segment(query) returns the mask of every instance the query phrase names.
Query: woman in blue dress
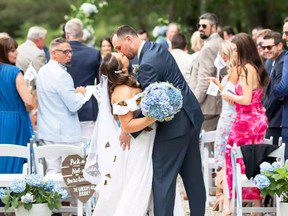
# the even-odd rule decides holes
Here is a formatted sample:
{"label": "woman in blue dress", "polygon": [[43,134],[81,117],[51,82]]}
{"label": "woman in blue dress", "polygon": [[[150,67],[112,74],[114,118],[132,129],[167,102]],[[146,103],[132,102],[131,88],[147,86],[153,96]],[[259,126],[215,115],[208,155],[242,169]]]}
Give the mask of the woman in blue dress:
{"label": "woman in blue dress", "polygon": [[[16,41],[9,37],[0,38],[0,144],[12,144],[26,146],[31,136],[31,124],[28,113],[26,109],[31,108],[35,100],[28,87],[25,81],[22,73],[20,69],[14,65],[16,61],[17,53],[17,45]],[[24,159],[9,157],[0,157],[0,173],[21,173]]]}

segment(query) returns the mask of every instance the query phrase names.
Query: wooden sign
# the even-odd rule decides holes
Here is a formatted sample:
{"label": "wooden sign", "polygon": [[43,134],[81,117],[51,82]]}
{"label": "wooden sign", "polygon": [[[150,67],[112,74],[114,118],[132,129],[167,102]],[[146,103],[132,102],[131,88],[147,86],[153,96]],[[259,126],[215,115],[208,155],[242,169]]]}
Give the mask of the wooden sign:
{"label": "wooden sign", "polygon": [[83,173],[84,167],[86,162],[85,159],[78,155],[69,155],[63,160],[62,165],[62,176],[65,183],[68,188],[72,194],[76,196],[82,203],[86,203],[94,193],[95,191],[95,185],[91,184],[90,182],[86,181],[83,175]]}

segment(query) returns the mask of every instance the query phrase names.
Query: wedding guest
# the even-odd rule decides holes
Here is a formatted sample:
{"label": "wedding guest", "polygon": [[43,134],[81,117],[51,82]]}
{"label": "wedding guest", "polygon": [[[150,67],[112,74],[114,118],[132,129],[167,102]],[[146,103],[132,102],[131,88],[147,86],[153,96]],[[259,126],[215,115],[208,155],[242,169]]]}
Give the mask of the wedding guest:
{"label": "wedding guest", "polygon": [[282,120],[283,100],[275,97],[272,93],[281,80],[284,60],[285,52],[287,52],[283,50],[282,36],[279,32],[271,31],[265,36],[263,42],[262,47],[267,58],[272,61],[272,67],[266,67],[266,71],[269,73],[270,79],[266,92],[263,104],[266,109],[266,113],[268,118],[268,128],[265,135],[268,140],[272,136],[274,145],[278,145],[278,141],[282,131]]}
{"label": "wedding guest", "polygon": [[178,66],[187,83],[189,82],[190,76],[192,72],[193,62],[192,56],[191,55],[187,53],[187,45],[185,36],[182,34],[176,34],[172,39],[172,48],[171,53],[174,58],[175,59]]}
{"label": "wedding guest", "polygon": [[[84,92],[87,90],[83,87],[79,87],[75,89],[71,75],[66,70],[71,63],[72,51],[70,44],[64,38],[55,38],[50,45],[50,54],[51,58],[49,62],[41,68],[38,74],[37,81],[38,111],[37,121],[38,123],[38,137],[42,142],[43,145],[63,144],[81,146],[82,137],[80,124],[77,112],[85,102]],[[61,158],[53,159],[46,160],[47,166],[46,174],[57,173],[61,173],[61,166],[60,168]]]}
{"label": "wedding guest", "polygon": [[[214,146],[214,156],[216,164],[217,169],[217,182],[219,182],[216,191],[216,195],[217,199],[213,206],[213,210],[219,209],[221,211],[220,206],[223,206],[221,203],[224,201],[224,209],[229,209],[228,193],[225,189],[227,188],[227,184],[225,168],[226,168],[225,161],[225,154],[226,150],[227,138],[229,136],[231,128],[236,116],[235,106],[231,104],[224,100],[222,100],[222,109],[219,120],[217,125],[215,141]],[[226,62],[228,74],[225,76],[221,82],[214,77],[208,77],[207,80],[212,81],[219,87],[222,92],[231,92],[235,94],[235,87],[238,77],[237,72],[234,66],[236,61],[235,56],[236,56],[233,52],[233,47],[231,41],[224,41],[221,47],[220,54],[224,61]]]}
{"label": "wedding guest", "polygon": [[[190,81],[190,86],[195,86],[194,92],[197,99],[201,106],[202,111],[205,119],[202,128],[207,131],[211,131],[216,129],[217,124],[221,110],[221,100],[220,96],[212,96],[206,94],[209,84],[205,79],[207,77],[217,77],[217,70],[214,64],[217,55],[221,47],[222,39],[217,32],[218,20],[217,16],[212,13],[205,13],[199,17],[198,30],[200,33],[200,37],[205,41],[203,46],[200,51],[199,57],[194,65],[192,74]],[[222,69],[220,73],[222,74],[226,74],[226,69]]]}
{"label": "wedding guest", "polygon": [[100,42],[100,46],[101,56],[103,59],[108,53],[112,53],[113,49],[113,46],[111,41],[109,37],[105,37],[107,38],[103,38]]}
{"label": "wedding guest", "polygon": [[[284,142],[286,144],[285,149],[285,158],[287,161],[288,157],[288,146],[286,143],[288,143],[288,117],[287,119],[288,113],[288,86],[288,53],[287,51],[284,57],[284,62],[282,75],[280,83],[277,85],[273,92],[273,94],[276,98],[280,98],[283,99],[283,104],[282,123],[282,134],[283,144]],[[286,40],[285,41],[288,46],[288,18],[287,16],[284,20],[283,31],[282,39]]]}
{"label": "wedding guest", "polygon": [[144,29],[139,29],[138,31],[137,29],[137,34],[140,39],[145,41],[149,41],[149,39],[148,32]]}
{"label": "wedding guest", "polygon": [[179,33],[179,28],[177,24],[175,23],[171,23],[167,26],[166,37],[164,40],[160,40],[158,43],[162,45],[165,49],[171,50],[172,48],[171,39],[172,41],[173,36],[174,36]]}
{"label": "wedding guest", "polygon": [[[21,69],[15,66],[17,54],[17,44],[15,40],[10,37],[2,37],[0,40],[0,96],[0,143],[26,146],[31,136],[32,127],[27,110],[29,110],[34,102],[34,99],[25,81]],[[23,159],[11,157],[0,157],[0,173],[22,173],[22,168],[25,161]]]}
{"label": "wedding guest", "polygon": [[257,35],[260,30],[263,30],[263,27],[261,26],[255,26],[257,27],[253,28],[251,34],[252,32],[252,38],[256,44],[256,41]]}
{"label": "wedding guest", "polygon": [[231,40],[234,36],[235,34],[233,28],[230,26],[226,26],[224,27],[223,28],[223,39],[226,40]]}
{"label": "wedding guest", "polygon": [[0,38],[9,38],[10,37],[8,33],[4,32],[1,32],[0,34]]}
{"label": "wedding guest", "polygon": [[269,29],[263,29],[259,31],[258,32],[256,38],[256,44],[258,52],[263,61],[264,61],[264,63],[267,58],[262,47],[264,40],[264,36],[272,30]]}
{"label": "wedding guest", "polygon": [[[231,151],[234,144],[238,146],[263,143],[265,132],[268,125],[268,121],[263,107],[261,103],[263,92],[263,88],[267,85],[269,78],[259,55],[253,39],[247,33],[241,33],[236,35],[232,40],[233,49],[237,56],[237,60],[235,63],[238,76],[235,89],[236,95],[228,92],[222,92],[222,98],[231,102],[234,102],[236,107],[236,118],[233,124],[227,141],[226,156],[226,171],[229,193],[229,197],[231,200],[232,192],[232,174]],[[253,188],[243,188],[243,192],[242,195],[244,200],[258,200],[254,202],[255,206],[260,206],[260,201],[262,200],[259,189],[251,187]],[[242,173],[245,173],[245,167],[242,159],[239,160]]]}
{"label": "wedding guest", "polygon": [[25,42],[18,47],[18,54],[16,64],[25,74],[25,72],[30,62],[32,62],[32,65],[38,73],[39,69],[46,63],[45,53],[43,49],[45,45],[45,41],[47,33],[47,30],[42,27],[37,26],[33,26],[28,30],[27,39]]}
{"label": "wedding guest", "polygon": [[[67,71],[71,76],[73,80],[75,88],[81,86],[94,85],[98,82],[97,78],[99,77],[99,67],[101,63],[101,55],[99,50],[89,47],[82,43],[83,29],[82,22],[78,19],[70,19],[65,25],[66,38],[70,45],[72,49],[73,53],[71,61],[71,66],[67,68]],[[93,95],[88,102],[86,102],[80,110],[79,108],[78,114],[80,122],[83,137],[86,141],[90,141],[93,131],[98,112],[98,106],[97,101]]]}

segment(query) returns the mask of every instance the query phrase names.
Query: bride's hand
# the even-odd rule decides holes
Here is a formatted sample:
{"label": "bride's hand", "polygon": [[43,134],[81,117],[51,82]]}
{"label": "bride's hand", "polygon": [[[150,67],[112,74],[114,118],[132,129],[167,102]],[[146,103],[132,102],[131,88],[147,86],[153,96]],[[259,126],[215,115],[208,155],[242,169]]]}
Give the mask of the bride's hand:
{"label": "bride's hand", "polygon": [[126,133],[123,131],[121,131],[121,133],[119,137],[120,143],[121,146],[123,150],[125,150],[127,146],[128,150],[130,150],[130,146],[131,136],[127,133]]}

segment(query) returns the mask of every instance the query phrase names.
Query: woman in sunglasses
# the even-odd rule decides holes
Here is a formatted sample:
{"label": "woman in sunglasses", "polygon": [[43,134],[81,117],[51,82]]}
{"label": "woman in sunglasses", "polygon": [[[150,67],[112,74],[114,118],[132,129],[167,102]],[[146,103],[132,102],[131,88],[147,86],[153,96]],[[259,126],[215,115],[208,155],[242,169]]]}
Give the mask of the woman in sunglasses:
{"label": "woman in sunglasses", "polygon": [[[268,125],[268,121],[263,107],[261,101],[263,93],[263,89],[267,84],[269,79],[252,38],[247,33],[239,33],[232,40],[232,44],[235,54],[237,54],[236,69],[237,67],[238,80],[235,87],[235,95],[228,92],[224,92],[221,94],[224,99],[235,103],[236,109],[236,118],[233,124],[227,141],[226,156],[226,171],[230,200],[232,193],[232,175],[231,152],[234,142],[239,146],[251,144],[258,144],[263,143],[265,132]],[[260,206],[260,201],[262,198],[260,195],[260,190],[256,188],[243,188],[243,200],[255,200],[255,206]],[[245,167],[243,161],[241,161],[242,173],[245,173]]]}

